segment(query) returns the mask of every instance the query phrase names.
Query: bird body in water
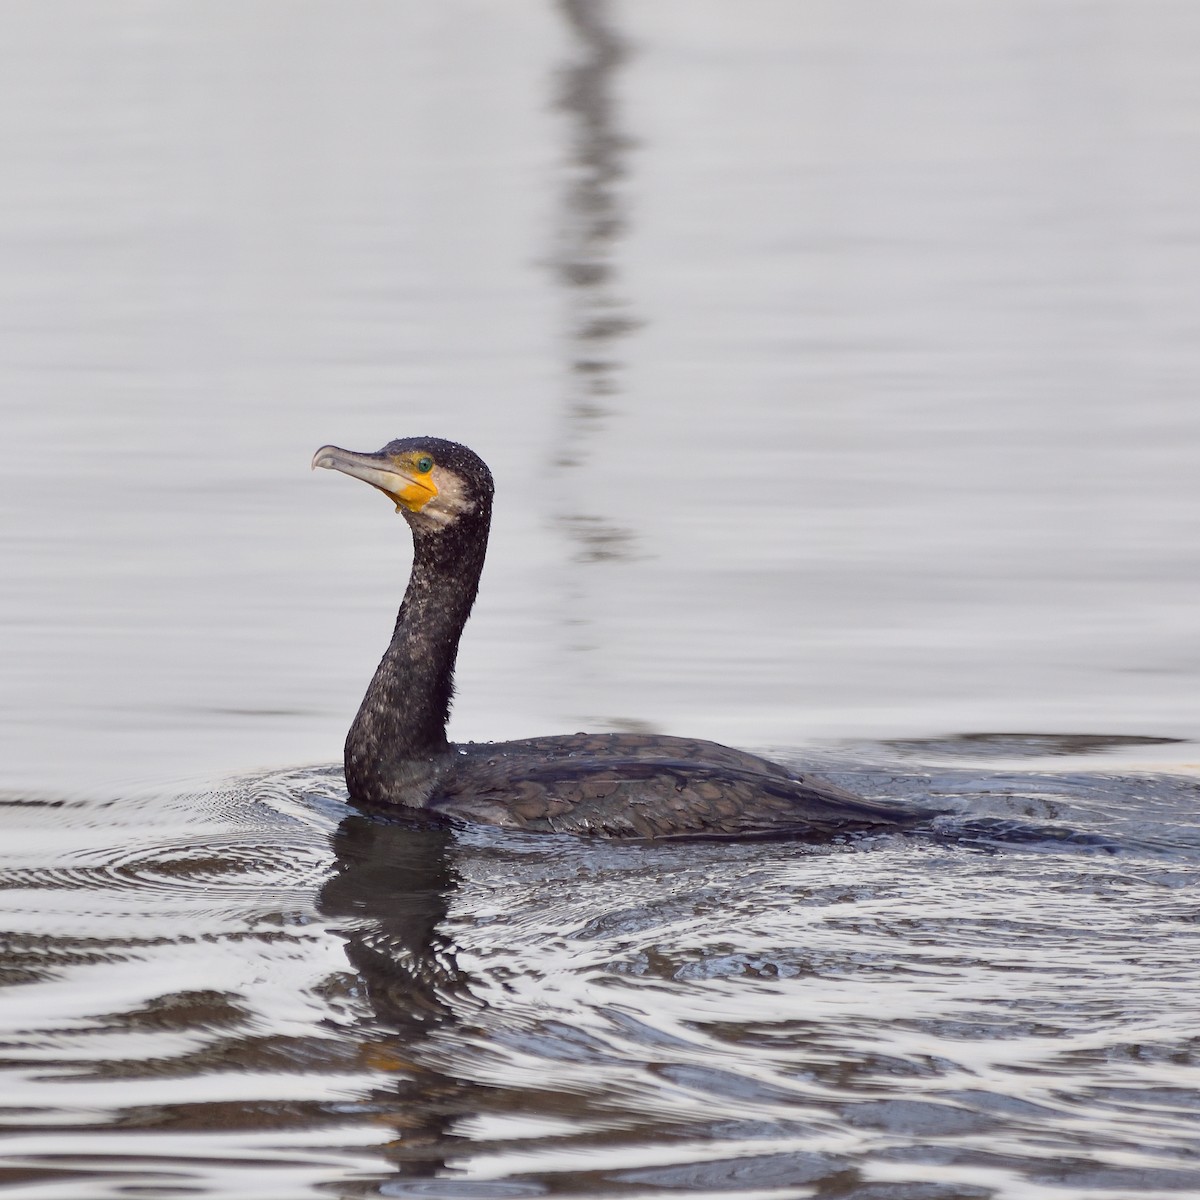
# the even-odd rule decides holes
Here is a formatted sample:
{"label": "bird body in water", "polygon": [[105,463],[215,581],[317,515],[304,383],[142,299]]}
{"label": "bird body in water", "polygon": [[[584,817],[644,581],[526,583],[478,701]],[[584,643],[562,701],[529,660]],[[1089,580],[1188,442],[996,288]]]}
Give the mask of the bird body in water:
{"label": "bird body in water", "polygon": [[830,784],[793,773],[765,759],[705,740],[632,734],[573,734],[498,743],[451,744],[446,737],[459,639],[474,603],[487,548],[494,489],[488,465],[466,447],[437,437],[394,440],[377,453],[358,453],[327,445],[317,451],[311,463],[365,480],[388,496],[411,529],[414,547],[412,572],[391,639],[347,736],[344,771],[350,799],[360,807],[417,809],[452,819],[523,830],[644,839],[775,837],[819,837],[843,831],[906,828],[932,814],[865,800]]}

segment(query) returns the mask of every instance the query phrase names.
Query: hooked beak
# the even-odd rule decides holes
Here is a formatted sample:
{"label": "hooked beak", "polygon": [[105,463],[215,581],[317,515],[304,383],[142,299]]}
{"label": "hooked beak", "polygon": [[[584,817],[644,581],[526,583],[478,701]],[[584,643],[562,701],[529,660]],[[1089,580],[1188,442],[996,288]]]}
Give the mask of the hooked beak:
{"label": "hooked beak", "polygon": [[436,494],[436,489],[429,487],[428,483],[407,473],[401,469],[392,457],[383,452],[367,453],[352,452],[332,445],[326,445],[317,450],[310,465],[314,470],[319,467],[333,469],[368,483],[385,493],[397,506],[398,511],[401,506],[411,510],[419,508]]}

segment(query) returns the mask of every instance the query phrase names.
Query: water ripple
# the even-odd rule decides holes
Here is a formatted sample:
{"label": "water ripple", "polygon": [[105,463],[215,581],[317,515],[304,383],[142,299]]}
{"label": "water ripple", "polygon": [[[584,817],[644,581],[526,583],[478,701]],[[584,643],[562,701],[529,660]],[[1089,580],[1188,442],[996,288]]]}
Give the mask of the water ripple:
{"label": "water ripple", "polygon": [[[1014,1196],[1066,1186],[1157,1196],[1200,1188],[1200,1040],[1193,1026],[1200,946],[1194,780],[1032,775],[988,780],[958,769],[917,778],[859,772],[863,790],[951,794],[961,812],[1111,836],[1115,853],[1062,837],[980,845],[968,837],[887,836],[840,843],[627,847],[562,838],[383,825],[349,813],[336,770],[273,772],[203,793],[10,808],[14,850],[0,875],[5,977],[26,987],[0,989],[0,1066],[10,1099],[0,1110],[0,1147],[49,1188],[56,1184],[49,1130],[62,1132],[108,1179],[131,1181],[141,1136],[169,1137],[177,1176],[219,1191],[226,1168],[247,1187],[360,1172],[366,1192],[383,1195],[622,1194],[648,1189],[774,1196],[813,1186],[853,1196]],[[225,1168],[204,1158],[206,1130],[219,1136]],[[141,1170],[163,1190],[171,1173],[147,1159]]]}

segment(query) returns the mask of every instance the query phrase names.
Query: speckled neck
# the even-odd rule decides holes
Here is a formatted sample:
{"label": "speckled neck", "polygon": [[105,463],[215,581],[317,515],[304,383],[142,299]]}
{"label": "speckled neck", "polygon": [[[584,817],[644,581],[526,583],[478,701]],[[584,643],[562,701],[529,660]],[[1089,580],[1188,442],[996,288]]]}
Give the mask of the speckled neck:
{"label": "speckled neck", "polygon": [[476,597],[487,546],[491,504],[487,501],[438,532],[413,526],[414,557],[412,571],[391,639],[348,734],[345,749],[345,773],[350,797],[357,802],[422,806],[431,790],[439,762],[449,753],[446,729],[453,693],[453,674],[460,637]]}

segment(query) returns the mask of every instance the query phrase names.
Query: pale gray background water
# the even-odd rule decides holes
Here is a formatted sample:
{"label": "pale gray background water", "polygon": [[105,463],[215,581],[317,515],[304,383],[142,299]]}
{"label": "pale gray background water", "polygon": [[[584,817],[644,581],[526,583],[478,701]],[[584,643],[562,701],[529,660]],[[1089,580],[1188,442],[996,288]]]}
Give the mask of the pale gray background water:
{"label": "pale gray background water", "polygon": [[[1200,14],[1186,5],[689,3],[598,8],[628,52],[599,79],[614,164],[591,198],[611,227],[596,235],[579,209],[585,117],[562,102],[565,72],[595,56],[551,4],[325,5],[6,5],[1,50],[3,182],[0,374],[5,420],[2,720],[5,784],[49,791],[336,757],[345,723],[378,654],[406,568],[405,530],[373,495],[306,470],[321,442],[368,448],[416,431],[462,438],[492,462],[500,488],[494,550],[463,658],[457,732],[478,738],[630,720],[748,743],[1004,728],[1194,735],[1200,726],[1200,660],[1193,617],[1200,570],[1200,204]],[[568,287],[564,263],[601,264],[608,278]],[[630,326],[586,342],[580,328],[611,315]],[[595,350],[606,388],[570,368]]]}
{"label": "pale gray background water", "polygon": [[[424,1103],[473,1114],[452,1127],[470,1177],[568,1193],[665,1188],[791,1195],[827,1180],[870,1158],[869,1180],[943,1180],[949,1195],[1200,1194],[1194,1103],[1195,744],[1200,728],[1200,402],[1200,8],[1188,3],[834,3],[686,0],[593,4],[444,0],[435,4],[13,3],[0,7],[0,550],[0,788],[11,800],[6,857],[10,1047],[19,1062],[10,1118],[67,1132],[7,1146],[22,1164],[113,1152],[109,1124],[125,1128],[120,1171],[11,1186],[36,1197],[122,1194],[150,1152],[214,1195],[297,1196],[331,1181],[382,1178],[362,1073],[390,1071],[375,1058],[291,1065],[232,1054],[213,1032],[244,1025],[285,1039],[349,1012],[316,982],[348,966],[339,924],[318,901],[339,809],[312,808],[308,775],[226,805],[215,781],[259,769],[330,763],[387,635],[408,565],[405,527],[370,490],[306,468],[322,442],[372,450],[395,436],[428,432],[465,440],[494,466],[499,491],[492,553],[462,654],[454,733],[462,739],[636,725],[841,763],[887,760],[879,741],[1010,730],[1187,739],[1087,760],[1087,770],[1171,768],[1174,784],[1004,775],[1000,758],[924,784],[871,777],[876,792],[959,794],[967,809],[1134,831],[1175,860],[995,860],[905,849],[808,859],[586,862],[487,845],[461,848],[448,928],[485,998],[526,980],[513,1023],[429,1052]],[[911,1102],[916,1077],[977,1114],[967,1132],[948,1118],[841,1111],[841,1101]],[[556,1060],[586,1064],[577,1110],[520,1091]],[[287,1174],[330,1095],[346,1103],[334,1149]],[[767,1167],[704,1169],[751,1138]],[[256,1103],[288,1136],[231,1133]],[[1012,944],[1038,979],[1009,989],[1003,955]],[[606,1051],[548,1031],[559,1018],[609,1040]],[[1056,1181],[1029,1164],[1090,1146]],[[665,982],[613,1007],[609,992],[642,977]],[[825,1115],[793,1127],[794,1086]],[[45,1073],[94,1071],[92,1083],[55,1087]],[[415,1135],[438,1171],[441,1128]],[[846,915],[798,920],[795,898]],[[189,1123],[163,1103],[216,1104]],[[972,1138],[1004,1162],[954,1156]],[[1070,997],[1093,970],[1095,1011]],[[984,1002],[1002,1004],[1014,1026],[978,1018]],[[961,913],[960,927],[927,927],[931,911]],[[675,1175],[602,1176],[682,1162]],[[461,1092],[495,1076],[512,1092]],[[916,1024],[874,1023],[881,1004]]]}

